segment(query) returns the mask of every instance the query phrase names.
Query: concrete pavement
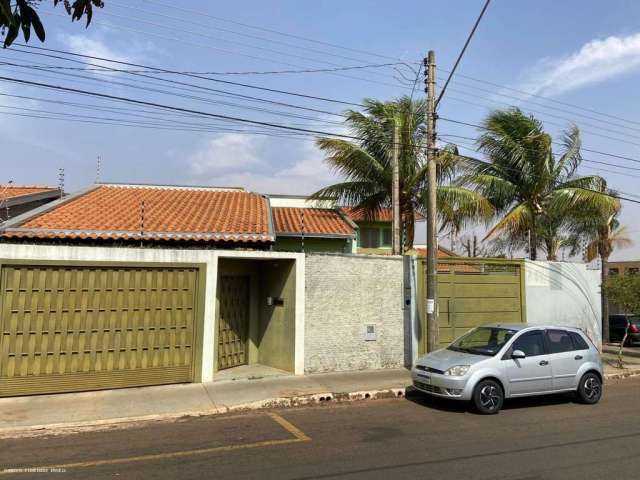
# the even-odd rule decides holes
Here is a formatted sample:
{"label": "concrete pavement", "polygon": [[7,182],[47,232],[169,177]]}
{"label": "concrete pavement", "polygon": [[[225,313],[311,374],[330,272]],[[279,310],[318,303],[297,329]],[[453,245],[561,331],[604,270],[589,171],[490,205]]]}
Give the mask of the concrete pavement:
{"label": "concrete pavement", "polygon": [[507,401],[503,410],[496,416],[482,416],[470,413],[464,403],[442,401],[419,395],[373,402],[325,403],[321,406],[257,411],[141,424],[129,429],[82,433],[70,436],[0,440],[0,478],[36,478],[27,471],[60,472],[60,478],[103,478],[258,479],[435,479],[592,480],[604,478],[633,479],[638,477],[638,445],[640,441],[640,417],[637,412],[640,395],[640,379],[610,381],[601,402],[596,405],[581,405],[564,395]]}

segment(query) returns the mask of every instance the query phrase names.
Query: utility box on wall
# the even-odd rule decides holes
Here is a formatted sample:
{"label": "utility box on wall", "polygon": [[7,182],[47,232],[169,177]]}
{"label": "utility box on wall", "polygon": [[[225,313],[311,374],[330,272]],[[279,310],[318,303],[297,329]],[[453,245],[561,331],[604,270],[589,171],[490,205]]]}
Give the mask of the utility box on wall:
{"label": "utility box on wall", "polygon": [[377,339],[377,335],[376,331],[375,324],[368,324],[366,325],[365,336],[365,341],[376,341]]}

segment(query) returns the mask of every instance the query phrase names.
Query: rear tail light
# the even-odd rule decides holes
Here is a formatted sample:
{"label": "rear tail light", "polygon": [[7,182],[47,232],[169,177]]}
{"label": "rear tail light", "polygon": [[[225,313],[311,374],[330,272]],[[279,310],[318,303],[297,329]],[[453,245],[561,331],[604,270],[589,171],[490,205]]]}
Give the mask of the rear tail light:
{"label": "rear tail light", "polygon": [[629,333],[640,333],[640,328],[635,324],[630,324],[628,329]]}

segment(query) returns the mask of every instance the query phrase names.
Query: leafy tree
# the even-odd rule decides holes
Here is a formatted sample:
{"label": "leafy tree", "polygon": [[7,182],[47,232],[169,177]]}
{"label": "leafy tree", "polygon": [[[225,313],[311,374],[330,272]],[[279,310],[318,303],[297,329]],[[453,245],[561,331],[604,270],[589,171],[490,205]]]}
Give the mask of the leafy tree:
{"label": "leafy tree", "polygon": [[[426,209],[426,195],[427,173],[425,150],[425,129],[426,107],[424,100],[412,100],[408,95],[394,101],[384,102],[368,99],[364,101],[364,112],[350,110],[345,112],[347,129],[358,140],[352,141],[325,137],[317,140],[317,144],[326,156],[325,160],[334,171],[344,177],[344,181],[321,189],[312,196],[316,198],[333,198],[342,203],[373,217],[377,210],[391,206],[392,188],[392,157],[394,130],[397,123],[400,131],[400,196],[399,200],[405,251],[413,247],[416,212],[424,213]],[[454,146],[447,146],[440,152],[438,174],[438,208],[443,222],[455,219],[460,225],[466,219],[493,214],[490,204],[477,193],[451,183],[451,179],[456,175],[458,155]]]}
{"label": "leafy tree", "polygon": [[[44,27],[37,12],[37,8],[45,0],[17,0],[12,4],[12,0],[0,0],[0,31],[4,36],[4,48],[10,46],[17,38],[21,31],[24,38],[25,42],[29,41],[32,29],[40,41],[44,43],[46,35]],[[92,19],[94,8],[103,8],[105,3],[101,0],[59,0],[53,0],[54,7],[62,3],[67,14],[71,16],[72,21],[79,20],[86,16],[86,26],[88,27]]]}
{"label": "leafy tree", "polygon": [[580,152],[581,143],[579,129],[575,126],[564,134],[562,152],[558,155],[554,155],[552,137],[545,132],[540,121],[516,108],[492,112],[483,122],[483,133],[478,140],[479,148],[488,158],[488,162],[470,161],[470,172],[466,176],[466,182],[491,203],[496,212],[497,222],[487,233],[488,238],[503,234],[518,241],[530,238],[530,257],[535,260],[539,246],[544,244],[549,259],[554,260],[560,244],[559,234],[565,227],[564,221],[569,218],[570,213],[586,208],[601,210],[610,209],[617,201],[607,194],[605,180],[598,176],[579,176],[575,173],[582,160]]}
{"label": "leafy tree", "polygon": [[[640,314],[640,275],[619,275],[608,277],[603,285],[603,290],[611,301],[621,306],[625,312],[637,313]],[[630,323],[628,323],[618,351],[618,368],[624,368],[623,351],[626,340],[628,336]]]}

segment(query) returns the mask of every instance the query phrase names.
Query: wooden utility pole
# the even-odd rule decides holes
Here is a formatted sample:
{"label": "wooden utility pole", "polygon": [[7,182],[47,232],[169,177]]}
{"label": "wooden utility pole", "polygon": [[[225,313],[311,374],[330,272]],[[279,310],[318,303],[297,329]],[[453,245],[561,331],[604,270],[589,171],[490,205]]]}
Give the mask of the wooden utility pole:
{"label": "wooden utility pole", "polygon": [[427,57],[424,61],[425,65],[425,79],[427,99],[427,182],[427,215],[426,219],[427,229],[426,244],[427,248],[426,269],[426,286],[427,340],[427,352],[433,352],[438,348],[439,336],[437,281],[437,252],[438,248],[437,241],[436,208],[437,170],[436,127],[436,81],[435,52],[430,50]]}
{"label": "wooden utility pole", "polygon": [[400,168],[399,164],[400,148],[400,142],[399,127],[397,119],[395,121],[394,129],[392,155],[392,207],[393,211],[392,222],[392,255],[401,255],[402,253],[400,219]]}

